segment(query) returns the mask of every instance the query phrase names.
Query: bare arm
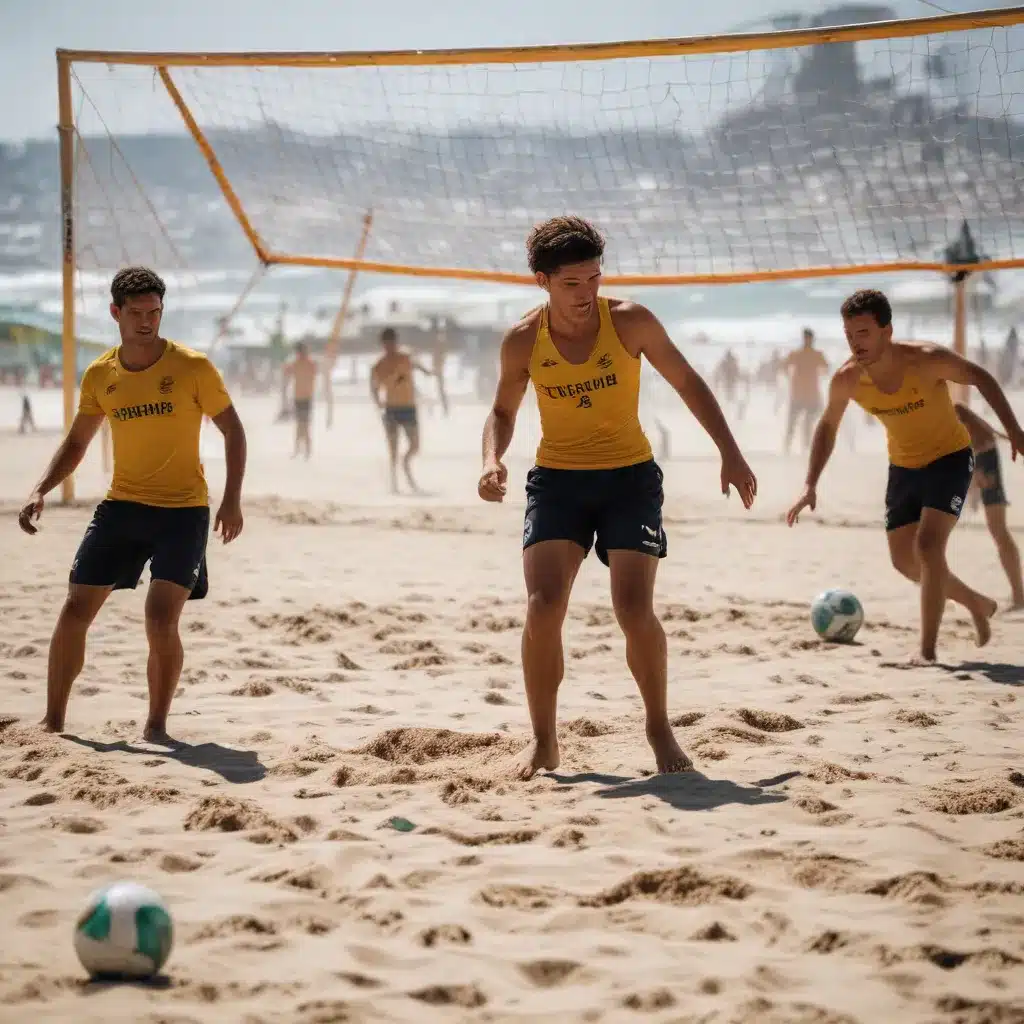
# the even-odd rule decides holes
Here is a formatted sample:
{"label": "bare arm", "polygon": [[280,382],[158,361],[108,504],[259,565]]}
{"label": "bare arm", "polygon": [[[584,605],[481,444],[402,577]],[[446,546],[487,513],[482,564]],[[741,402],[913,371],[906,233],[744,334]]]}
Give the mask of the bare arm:
{"label": "bare arm", "polygon": [[923,348],[921,353],[925,368],[936,378],[959,384],[976,387],[1000,420],[1015,451],[1021,451],[1019,442],[1024,440],[1020,426],[1005,394],[993,375],[977,364],[942,346]]}
{"label": "bare arm", "polygon": [[213,422],[224,437],[226,469],[224,500],[238,502],[240,498],[243,479],[246,465],[247,447],[245,431],[233,404],[213,418]]}
{"label": "bare arm", "polygon": [[92,440],[102,424],[105,417],[101,414],[95,415],[77,412],[70,429],[64,439],[58,447],[50,463],[34,489],[34,494],[44,496],[60,484],[71,475],[81,462]]}
{"label": "bare arm", "polygon": [[536,324],[524,322],[512,328],[506,335],[501,344],[499,378],[492,408],[485,422],[482,440],[482,457],[485,470],[498,464],[510,446],[513,436],[516,418],[529,382],[529,361],[536,332]]}
{"label": "bare arm", "polygon": [[641,306],[630,304],[626,308],[618,307],[626,328],[631,350],[635,347],[635,354],[645,356],[654,368],[679,395],[723,455],[738,452],[738,447],[719,404],[702,376],[696,371],[669,337],[662,324],[653,313]]}
{"label": "bare arm", "polygon": [[381,384],[379,371],[380,367],[380,361],[372,367],[369,382],[371,399],[376,407],[380,408],[381,404],[379,391],[380,391]]}
{"label": "bare arm", "polygon": [[847,406],[853,395],[857,377],[848,367],[843,367],[832,377],[826,407],[815,428],[812,440],[806,482],[806,487],[811,490],[815,489],[833,451],[838,430]]}

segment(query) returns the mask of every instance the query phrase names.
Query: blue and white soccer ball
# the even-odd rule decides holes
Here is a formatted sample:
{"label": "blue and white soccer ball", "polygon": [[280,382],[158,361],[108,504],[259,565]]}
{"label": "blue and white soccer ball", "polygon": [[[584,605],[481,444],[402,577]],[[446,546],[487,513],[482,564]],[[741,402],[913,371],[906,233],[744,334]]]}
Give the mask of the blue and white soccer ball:
{"label": "blue and white soccer ball", "polygon": [[131,882],[116,882],[92,893],[75,926],[74,942],[77,955],[90,976],[116,976],[128,978],[145,978],[157,973],[167,960],[173,944],[173,929],[170,915],[162,898],[151,889]]}
{"label": "blue and white soccer ball", "polygon": [[811,604],[811,622],[816,633],[824,639],[835,642],[851,642],[863,624],[864,614],[861,604],[857,597],[849,591],[841,589],[829,589],[818,595]]}

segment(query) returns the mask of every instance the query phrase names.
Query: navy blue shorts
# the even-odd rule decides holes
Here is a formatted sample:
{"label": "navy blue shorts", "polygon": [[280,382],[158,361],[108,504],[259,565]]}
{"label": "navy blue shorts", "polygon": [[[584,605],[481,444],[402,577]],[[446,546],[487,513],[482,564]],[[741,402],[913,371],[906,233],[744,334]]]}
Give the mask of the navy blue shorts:
{"label": "navy blue shorts", "polygon": [[909,468],[890,465],[885,500],[885,529],[891,531],[920,521],[923,508],[928,507],[959,517],[969,488],[974,468],[973,450],[969,447],[939,458],[921,468]]}
{"label": "navy blue shorts", "polygon": [[206,553],[211,511],[207,506],[176,508],[159,507],[135,502],[106,499],[99,504],[76,553],[70,574],[70,583],[133,590],[139,583],[145,564],[149,561],[151,579],[169,581],[190,590],[190,599],[203,599],[209,590]]}
{"label": "navy blue shorts", "polygon": [[415,406],[393,406],[384,408],[383,419],[385,426],[400,426],[407,430],[417,427],[418,423],[417,410]]}
{"label": "navy blue shorts", "polygon": [[982,502],[984,506],[1000,505],[1005,506],[1009,504],[1005,491],[1001,471],[1000,459],[998,449],[992,448],[977,453],[975,470],[979,485]]}
{"label": "navy blue shorts", "polygon": [[526,487],[527,502],[524,527],[523,548],[548,540],[571,540],[588,552],[595,543],[598,558],[607,566],[609,550],[630,550],[661,558],[667,555],[667,539],[662,525],[663,473],[653,459],[621,468],[596,470],[566,470],[535,466],[528,473]]}

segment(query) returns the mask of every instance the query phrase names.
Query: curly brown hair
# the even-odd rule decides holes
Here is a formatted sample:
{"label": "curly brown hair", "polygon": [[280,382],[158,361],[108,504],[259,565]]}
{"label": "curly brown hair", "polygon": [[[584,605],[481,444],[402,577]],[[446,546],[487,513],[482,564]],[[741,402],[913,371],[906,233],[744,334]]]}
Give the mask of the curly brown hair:
{"label": "curly brown hair", "polygon": [[586,220],[578,216],[557,216],[535,226],[529,234],[526,244],[528,262],[531,272],[550,275],[565,265],[603,258],[605,240],[595,227]]}
{"label": "curly brown hair", "polygon": [[892,309],[889,300],[881,291],[873,289],[862,289],[855,292],[846,299],[842,305],[840,312],[844,320],[861,315],[872,315],[879,327],[888,327],[892,322]]}
{"label": "curly brown hair", "polygon": [[131,266],[119,270],[112,280],[111,287],[112,302],[119,308],[123,308],[127,298],[148,294],[157,294],[162,301],[166,291],[165,283],[156,273],[147,267],[139,266]]}

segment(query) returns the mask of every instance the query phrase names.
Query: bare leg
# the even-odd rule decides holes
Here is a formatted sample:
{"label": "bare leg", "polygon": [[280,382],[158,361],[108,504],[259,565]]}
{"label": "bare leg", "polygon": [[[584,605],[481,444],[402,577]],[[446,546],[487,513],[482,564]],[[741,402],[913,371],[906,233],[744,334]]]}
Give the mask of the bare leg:
{"label": "bare leg", "polygon": [[149,647],[147,674],[149,693],[149,711],[143,735],[146,740],[168,742],[166,727],[167,718],[183,665],[184,655],[178,629],[179,617],[191,591],[174,583],[164,580],[153,580],[148,591],[145,609],[146,630]]}
{"label": "bare leg", "polygon": [[59,732],[64,731],[66,711],[72,685],[84,666],[87,631],[113,588],[71,584],[51,639],[48,662],[46,713],[42,723],[48,731]]}
{"label": "bare leg", "polygon": [[654,588],[659,559],[643,553],[626,550],[611,550],[609,554],[612,601],[617,620],[625,635],[627,663],[640,691],[645,706],[647,738],[653,750],[658,772],[667,773],[692,770],[692,763],[677,743],[668,720],[667,697],[668,669],[666,636],[653,608]]}
{"label": "bare leg", "polygon": [[1012,608],[1017,609],[1024,608],[1024,582],[1022,576],[1021,557],[1017,546],[1007,524],[1005,505],[987,505],[984,510],[989,531],[996,545],[1001,564],[1010,582],[1012,597]]}
{"label": "bare leg", "polygon": [[389,462],[389,476],[391,493],[397,493],[398,489],[397,478],[398,444],[398,428],[396,423],[386,418],[384,423]]}
{"label": "bare leg", "polygon": [[418,492],[419,489],[412,475],[411,468],[411,460],[418,454],[420,446],[420,442],[418,425],[412,424],[405,427],[408,441],[408,447],[403,458],[403,470],[410,487],[413,492]]}
{"label": "bare leg", "polygon": [[530,779],[539,769],[552,770],[558,766],[560,758],[556,730],[558,689],[564,675],[564,659],[561,634],[572,586],[584,556],[583,548],[568,540],[542,541],[529,547],[523,553],[524,574],[527,593],[527,613],[522,639],[522,659],[525,687],[534,738],[516,761],[514,773],[520,779]]}
{"label": "bare leg", "polygon": [[957,519],[950,514],[926,507],[919,523],[910,524],[887,533],[893,566],[910,580],[921,584],[921,659],[934,662],[937,637],[946,599],[953,600],[966,608],[974,621],[978,646],[984,646],[991,637],[990,619],[997,607],[996,602],[973,590],[949,571],[945,555],[948,539]]}
{"label": "bare leg", "polygon": [[797,418],[797,410],[791,398],[788,412],[784,443],[784,453],[787,454],[790,452],[792,441],[796,426]]}

